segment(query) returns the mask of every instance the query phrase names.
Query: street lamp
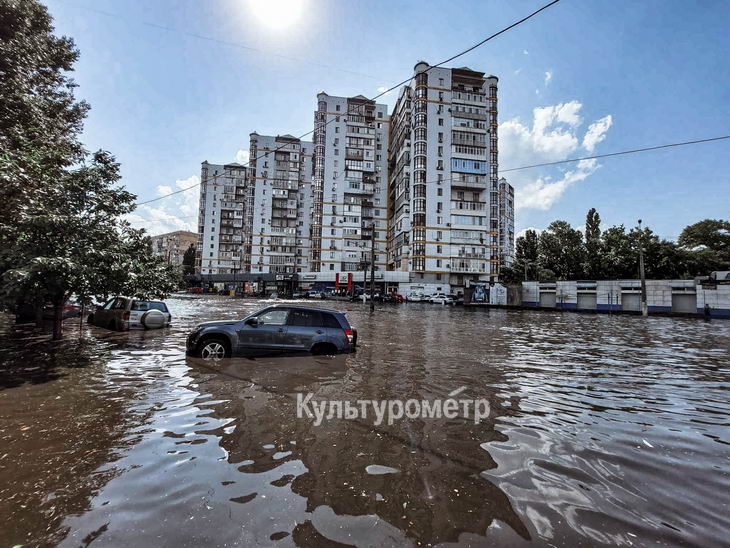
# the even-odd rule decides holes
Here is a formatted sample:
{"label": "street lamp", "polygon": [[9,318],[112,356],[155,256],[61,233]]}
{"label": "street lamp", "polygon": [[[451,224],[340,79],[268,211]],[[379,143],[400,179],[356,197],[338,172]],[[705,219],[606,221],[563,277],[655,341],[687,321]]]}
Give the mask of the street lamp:
{"label": "street lamp", "polygon": [[639,235],[639,264],[641,287],[641,310],[642,316],[648,316],[648,311],[646,287],[643,245],[642,219],[638,219]]}

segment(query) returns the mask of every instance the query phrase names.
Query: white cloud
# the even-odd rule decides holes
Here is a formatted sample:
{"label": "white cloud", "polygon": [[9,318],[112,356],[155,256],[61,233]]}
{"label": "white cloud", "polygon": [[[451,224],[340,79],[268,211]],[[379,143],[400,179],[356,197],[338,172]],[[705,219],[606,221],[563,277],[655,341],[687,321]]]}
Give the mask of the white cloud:
{"label": "white cloud", "polygon": [[523,49],[522,53],[525,55],[528,55],[529,53],[530,52],[526,49]]}
{"label": "white cloud", "polygon": [[547,71],[545,72],[544,81],[545,85],[546,85],[551,81],[553,74],[551,71]]}
{"label": "white cloud", "polygon": [[[504,169],[565,160],[575,155],[590,133],[598,134],[599,129],[605,127],[596,143],[604,139],[610,125],[610,115],[590,125],[586,134],[581,136],[582,116],[582,104],[575,100],[551,106],[535,108],[531,124],[527,124],[516,118],[503,122],[499,128],[500,152],[500,164]],[[570,186],[587,178],[600,167],[596,160],[585,160],[559,167],[547,167],[509,172],[504,174],[516,190],[515,204],[518,209],[528,209],[549,210]]]}
{"label": "white cloud", "polygon": [[592,123],[589,127],[583,139],[583,146],[587,151],[592,152],[597,144],[601,142],[605,139],[607,131],[609,130],[612,124],[612,115],[608,115]]}
{"label": "white cloud", "polygon": [[562,178],[554,182],[551,177],[541,177],[516,190],[515,202],[518,208],[548,210],[556,203],[569,186],[585,179],[599,168],[596,160],[581,160],[575,169],[565,172]]}
{"label": "white cloud", "polygon": [[[381,86],[377,88],[377,92],[380,93],[384,93],[384,96],[388,96],[389,95],[392,93],[392,89],[391,91],[388,91],[389,87]],[[387,90],[387,93],[384,92],[386,92]]]}
{"label": "white cloud", "polygon": [[520,74],[520,73],[522,70],[522,68],[519,68],[515,70],[514,73],[516,75]]}
{"label": "white cloud", "polygon": [[239,149],[236,154],[235,157],[235,161],[241,164],[245,165],[249,162],[250,158],[250,151],[247,149]]}
{"label": "white cloud", "polygon": [[134,212],[126,216],[127,220],[131,223],[134,228],[145,228],[150,235],[161,234],[178,230],[188,230],[197,233],[197,220],[199,197],[199,186],[200,180],[197,175],[193,175],[188,178],[176,180],[174,188],[167,185],[158,185],[157,190],[158,194],[163,195],[169,194],[173,191],[184,190],[167,198],[148,204],[139,206]]}

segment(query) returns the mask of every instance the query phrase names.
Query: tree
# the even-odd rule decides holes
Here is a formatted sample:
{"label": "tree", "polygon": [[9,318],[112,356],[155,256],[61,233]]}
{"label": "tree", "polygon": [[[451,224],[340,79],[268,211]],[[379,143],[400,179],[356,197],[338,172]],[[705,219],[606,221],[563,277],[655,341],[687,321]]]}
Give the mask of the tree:
{"label": "tree", "polygon": [[682,231],[678,240],[679,245],[690,253],[690,261],[694,266],[695,275],[706,275],[715,270],[725,270],[730,269],[730,221],[707,219],[688,226]]}
{"label": "tree", "polygon": [[74,82],[67,76],[79,54],[70,38],[54,36],[51,17],[44,6],[34,0],[20,1],[0,0],[0,119],[0,199],[3,205],[3,224],[13,222],[29,196],[43,186],[55,183],[62,170],[78,162],[82,156],[83,148],[78,138],[89,106],[84,102],[76,102],[73,94]]}
{"label": "tree", "polygon": [[566,280],[573,280],[582,277],[585,251],[583,244],[583,237],[580,231],[572,228],[570,224],[564,221],[555,221],[539,236],[539,261],[542,268],[553,273],[557,279]]}
{"label": "tree", "polygon": [[638,256],[635,251],[630,237],[626,232],[624,225],[609,227],[602,235],[601,277],[605,279],[617,279],[636,278],[638,270]]}
{"label": "tree", "polygon": [[588,211],[586,218],[585,241],[585,260],[584,271],[587,277],[591,279],[598,279],[601,275],[601,239],[600,216],[594,207]]}
{"label": "tree", "polygon": [[133,230],[121,217],[134,209],[135,196],[118,186],[119,167],[110,154],[101,151],[89,156],[77,139],[89,105],[75,101],[73,94],[74,82],[66,75],[79,55],[70,39],[55,37],[48,11],[35,0],[0,0],[0,184],[3,215],[0,219],[0,299],[12,306],[22,299],[41,306],[48,300],[54,304],[54,338],[61,338],[62,305],[73,294],[83,299],[93,295],[122,294],[134,296],[160,296],[175,289],[176,273],[148,252],[143,230]]}
{"label": "tree", "polygon": [[514,281],[526,279],[537,276],[538,262],[539,257],[538,248],[538,235],[536,231],[527,229],[524,236],[517,237],[515,251],[515,260],[512,265],[511,274]]}
{"label": "tree", "polygon": [[119,166],[108,153],[98,152],[92,156],[89,163],[73,170],[67,170],[57,184],[43,187],[27,205],[23,215],[6,231],[11,243],[10,253],[14,265],[3,273],[1,294],[8,302],[23,296],[31,296],[33,300],[50,301],[54,306],[54,339],[61,338],[63,304],[74,294],[84,300],[92,296],[119,294],[141,297],[161,297],[177,288],[177,270],[150,254],[144,231],[132,229],[121,217],[134,209],[135,196],[116,185],[119,178]]}
{"label": "tree", "polygon": [[185,276],[192,275],[194,272],[196,254],[196,250],[195,245],[191,243],[187,250],[185,251],[182,262],[183,266],[183,273]]}

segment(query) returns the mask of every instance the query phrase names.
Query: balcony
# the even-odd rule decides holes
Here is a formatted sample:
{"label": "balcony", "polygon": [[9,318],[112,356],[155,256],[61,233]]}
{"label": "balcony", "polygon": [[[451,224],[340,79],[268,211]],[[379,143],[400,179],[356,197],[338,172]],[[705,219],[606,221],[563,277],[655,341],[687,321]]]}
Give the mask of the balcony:
{"label": "balcony", "polygon": [[346,180],[346,185],[344,189],[345,193],[356,194],[373,194],[375,189],[374,184],[370,183],[366,183],[362,181],[358,180],[354,181],[350,180],[351,181]]}
{"label": "balcony", "polygon": [[466,178],[454,176],[451,181],[451,188],[461,188],[483,190],[487,189],[487,183],[486,179],[482,181],[471,180],[467,180]]}

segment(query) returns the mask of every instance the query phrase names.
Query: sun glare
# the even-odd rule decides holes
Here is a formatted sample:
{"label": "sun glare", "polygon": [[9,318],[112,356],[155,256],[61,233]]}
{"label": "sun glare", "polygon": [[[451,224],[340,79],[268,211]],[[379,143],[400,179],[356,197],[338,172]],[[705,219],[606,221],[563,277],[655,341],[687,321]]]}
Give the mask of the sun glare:
{"label": "sun glare", "polygon": [[295,23],[300,17],[303,9],[304,0],[249,0],[248,3],[249,8],[262,25],[274,30],[281,30],[289,27]]}

